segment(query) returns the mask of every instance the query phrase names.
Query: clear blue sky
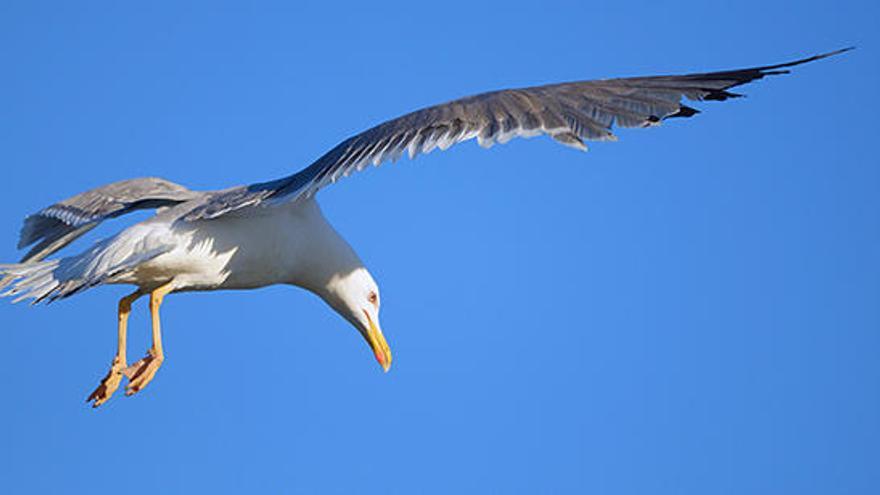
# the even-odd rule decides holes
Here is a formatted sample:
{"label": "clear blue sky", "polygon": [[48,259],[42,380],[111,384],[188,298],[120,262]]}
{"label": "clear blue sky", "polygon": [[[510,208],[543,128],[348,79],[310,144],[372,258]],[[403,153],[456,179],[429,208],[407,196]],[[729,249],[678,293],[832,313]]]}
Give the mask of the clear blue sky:
{"label": "clear blue sky", "polygon": [[[116,397],[96,412],[83,402],[105,372],[115,350],[115,306],[125,287],[103,287],[50,306],[0,305],[0,484],[4,493],[348,493],[878,494],[880,471],[880,169],[877,156],[880,73],[880,9],[876,1],[736,2],[551,2],[411,2],[363,7],[325,2],[235,3],[140,2],[136,8],[101,2],[6,1],[0,4],[0,160],[4,176],[0,205],[0,259],[13,262],[20,219],[37,209],[99,184],[153,174],[197,188],[217,188],[280,177],[298,169],[352,133],[419,107],[485,90],[568,80],[723,69],[779,62],[852,44],[859,50],[745,87],[746,100],[696,105],[705,113],[655,129],[621,131],[619,143],[595,144],[586,155],[543,139],[519,140],[485,151],[473,143],[363,173],[324,191],[319,197],[329,218],[360,253],[383,289],[383,325],[395,354],[394,368],[384,376],[357,333],[313,295],[286,286],[239,293],[186,294],[169,297],[164,308],[166,363],[151,386],[134,398]],[[130,359],[148,348],[148,319],[142,302],[131,322]]]}

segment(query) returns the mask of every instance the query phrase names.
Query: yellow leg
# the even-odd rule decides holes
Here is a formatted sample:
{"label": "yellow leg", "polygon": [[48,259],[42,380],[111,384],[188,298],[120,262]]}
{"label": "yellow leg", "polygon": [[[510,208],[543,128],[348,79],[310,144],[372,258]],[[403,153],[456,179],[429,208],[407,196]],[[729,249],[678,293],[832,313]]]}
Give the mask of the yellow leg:
{"label": "yellow leg", "polygon": [[111,364],[111,367],[108,373],[102,380],[98,387],[87,397],[87,402],[93,401],[92,406],[97,407],[107,401],[117,389],[123,375],[123,371],[127,366],[126,350],[127,330],[127,324],[133,302],[143,295],[142,291],[138,290],[131,294],[120,299],[118,306],[118,343],[117,352]]}
{"label": "yellow leg", "polygon": [[160,313],[159,311],[164,298],[168,294],[173,291],[173,284],[170,282],[150,292],[150,307],[152,322],[152,346],[145,357],[123,371],[129,379],[129,383],[126,389],[126,395],[132,395],[138,392],[148,385],[155,375],[164,360],[164,356],[161,339]]}

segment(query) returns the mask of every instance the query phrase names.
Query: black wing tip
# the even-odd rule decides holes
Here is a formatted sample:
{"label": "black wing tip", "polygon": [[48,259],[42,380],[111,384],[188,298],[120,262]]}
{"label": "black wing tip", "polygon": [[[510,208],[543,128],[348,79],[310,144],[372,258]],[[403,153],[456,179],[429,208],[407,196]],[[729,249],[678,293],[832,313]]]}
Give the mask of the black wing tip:
{"label": "black wing tip", "polygon": [[687,118],[692,117],[700,113],[700,110],[694,108],[683,104],[680,104],[678,111],[663,118],[663,120],[674,118]]}
{"label": "black wing tip", "polygon": [[787,70],[777,70],[800,65],[834,56],[857,49],[856,46],[849,46],[840,49],[815,55],[808,57],[784,63],[760,67],[754,69],[762,73],[762,75],[772,75],[787,74],[791,72]]}
{"label": "black wing tip", "polygon": [[712,73],[698,74],[694,76],[712,79],[731,79],[730,83],[723,88],[715,89],[706,89],[707,93],[701,100],[722,101],[733,98],[738,98],[745,95],[730,92],[726,90],[771,76],[790,74],[789,68],[838,55],[856,49],[855,45],[784,63],[737,70],[723,71]]}

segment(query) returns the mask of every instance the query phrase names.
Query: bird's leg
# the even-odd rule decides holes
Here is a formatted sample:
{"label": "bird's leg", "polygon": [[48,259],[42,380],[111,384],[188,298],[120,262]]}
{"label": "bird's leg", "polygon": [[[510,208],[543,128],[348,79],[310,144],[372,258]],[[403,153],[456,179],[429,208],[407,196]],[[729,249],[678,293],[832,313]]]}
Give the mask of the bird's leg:
{"label": "bird's leg", "polygon": [[174,289],[173,284],[170,282],[152,291],[150,295],[150,307],[152,323],[152,346],[145,357],[127,368],[122,372],[129,378],[129,383],[126,389],[126,395],[130,396],[140,391],[149,384],[164,360],[161,338],[160,317],[159,311],[164,297]]}
{"label": "bird's leg", "polygon": [[127,324],[133,302],[143,295],[142,291],[138,290],[131,294],[120,299],[118,306],[118,343],[117,352],[111,364],[111,367],[108,373],[102,380],[100,384],[87,398],[87,402],[93,401],[92,406],[98,407],[109,399],[119,386],[124,371],[127,366],[126,350],[127,330]]}

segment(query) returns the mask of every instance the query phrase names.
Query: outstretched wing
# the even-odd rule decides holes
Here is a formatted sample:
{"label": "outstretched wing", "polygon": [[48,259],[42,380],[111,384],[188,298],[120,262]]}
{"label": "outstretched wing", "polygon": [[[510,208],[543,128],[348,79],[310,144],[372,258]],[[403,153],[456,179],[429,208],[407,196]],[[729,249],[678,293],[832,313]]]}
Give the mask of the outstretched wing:
{"label": "outstretched wing", "polygon": [[727,90],[770,75],[787,74],[786,68],[835,55],[852,48],[848,48],[787,63],[737,70],[670,76],[624,78],[566,83],[483,93],[423,109],[386,122],[345,140],[300,172],[282,179],[223,191],[189,213],[184,219],[193,220],[212,218],[244,208],[278,200],[291,201],[314,195],[320,188],[370,164],[378,165],[387,160],[394,160],[406,153],[410,158],[437,148],[446,149],[454,144],[476,138],[483,147],[505,142],[514,137],[526,137],[545,134],[566,145],[585,150],[584,140],[613,140],[612,127],[649,127],[669,118],[694,116],[699,111],[683,104],[682,99],[697,101],[712,100],[721,101],[741,96]]}
{"label": "outstretched wing", "polygon": [[39,261],[59,250],[98,225],[103,220],[120,216],[136,210],[157,208],[172,205],[202,197],[205,193],[191,191],[182,186],[160,178],[139,178],[116,182],[85,192],[52,205],[26,218],[22,227],[18,247],[20,249],[36,244],[20,261],[23,263]]}

